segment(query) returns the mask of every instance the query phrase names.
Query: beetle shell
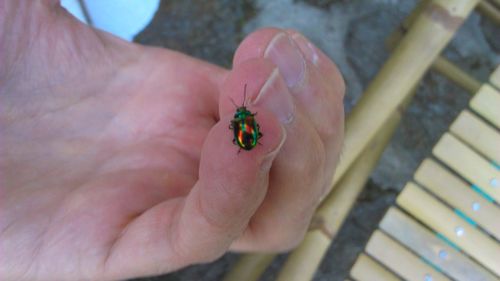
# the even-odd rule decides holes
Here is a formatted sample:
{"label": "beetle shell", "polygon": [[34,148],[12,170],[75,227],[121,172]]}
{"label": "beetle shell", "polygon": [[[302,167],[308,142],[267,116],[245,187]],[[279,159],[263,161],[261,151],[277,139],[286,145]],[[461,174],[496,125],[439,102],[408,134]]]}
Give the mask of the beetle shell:
{"label": "beetle shell", "polygon": [[255,119],[255,114],[252,113],[243,106],[238,108],[237,109],[234,118],[231,122],[230,129],[232,129],[234,137],[233,142],[241,148],[248,151],[253,149],[258,143],[258,141],[262,136],[259,126]]}

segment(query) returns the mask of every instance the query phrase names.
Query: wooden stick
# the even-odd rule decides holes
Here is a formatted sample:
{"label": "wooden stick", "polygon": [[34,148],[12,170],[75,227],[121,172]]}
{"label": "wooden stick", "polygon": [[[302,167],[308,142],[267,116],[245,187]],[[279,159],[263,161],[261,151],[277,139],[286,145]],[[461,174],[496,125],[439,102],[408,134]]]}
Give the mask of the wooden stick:
{"label": "wooden stick", "polygon": [[[346,119],[345,150],[332,182],[334,187],[358,157],[365,149],[394,112],[398,110],[403,101],[410,96],[409,92],[419,81],[435,59],[449,41],[479,0],[433,0],[417,18],[409,31],[397,47],[392,55],[372,82],[361,99]],[[231,272],[230,276],[237,277],[237,279],[225,279],[226,281],[239,280],[257,280],[264,271],[262,266],[253,271],[248,269],[253,265],[245,266],[245,257],[238,264],[236,269],[246,268],[237,272]],[[261,260],[273,260],[268,256],[259,256]]]}
{"label": "wooden stick", "polygon": [[396,111],[359,157],[339,182],[337,187],[329,194],[316,213],[312,221],[311,229],[306,235],[304,240],[296,249],[292,251],[278,277],[277,281],[294,281],[311,280],[325,254],[342,225],[349,212],[366,183],[372,171],[375,167],[383,151],[390,140],[402,117],[402,111]]}
{"label": "wooden stick", "polygon": [[466,73],[458,67],[444,57],[440,56],[434,61],[433,65],[433,70],[435,70],[455,83],[461,87],[466,90],[471,94],[475,94],[481,87],[482,83]]}
{"label": "wooden stick", "polygon": [[479,12],[486,17],[493,21],[496,25],[500,25],[500,12],[494,5],[484,0],[480,1],[477,7],[478,12]]}
{"label": "wooden stick", "polygon": [[265,270],[277,255],[273,254],[246,254],[241,257],[224,278],[223,281],[238,281],[242,280],[249,281],[257,281]]}
{"label": "wooden stick", "polygon": [[364,149],[393,112],[397,109],[410,91],[420,80],[432,63],[447,44],[479,0],[433,0],[415,20],[411,28],[398,45],[391,56],[385,64],[348,117],[346,122],[345,151],[332,181],[333,187]]}
{"label": "wooden stick", "polygon": [[386,46],[391,52],[396,47],[403,37],[408,31],[412,25],[418,17],[425,9],[429,4],[432,0],[419,0],[416,6],[411,12],[395,30],[389,35],[385,41]]}
{"label": "wooden stick", "polygon": [[[438,56],[432,65],[432,69],[436,71],[472,94],[475,94],[483,84],[462,70],[454,64],[442,56]],[[428,0],[423,0],[418,2],[417,6],[412,11],[409,16],[405,19],[398,29],[391,34],[386,41],[387,47],[392,51],[398,43],[403,37],[418,16],[430,1]]]}

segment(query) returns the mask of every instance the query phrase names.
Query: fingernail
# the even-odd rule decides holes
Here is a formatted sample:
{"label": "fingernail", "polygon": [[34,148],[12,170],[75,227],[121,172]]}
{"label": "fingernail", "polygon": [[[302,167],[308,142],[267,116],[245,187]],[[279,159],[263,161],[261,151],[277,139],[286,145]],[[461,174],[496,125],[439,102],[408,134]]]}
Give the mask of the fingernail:
{"label": "fingernail", "polygon": [[292,87],[299,83],[304,76],[305,68],[305,61],[296,44],[284,33],[280,33],[274,37],[264,53],[264,57],[269,59],[277,65],[281,74],[284,78],[289,88]]}
{"label": "fingernail", "polygon": [[268,172],[270,169],[274,160],[278,154],[282,147],[286,139],[286,131],[282,125],[281,127],[281,140],[278,146],[271,152],[264,157],[261,163],[261,170],[264,172]]}
{"label": "fingernail", "polygon": [[291,36],[294,41],[299,47],[301,51],[309,62],[313,63],[314,65],[318,65],[319,60],[319,56],[317,50],[317,48],[306,38],[300,34],[296,33]]}
{"label": "fingernail", "polygon": [[277,68],[271,74],[261,89],[253,104],[256,105],[262,106],[274,113],[283,125],[289,123],[293,120],[295,110],[295,106],[293,100],[286,84],[280,74]]}

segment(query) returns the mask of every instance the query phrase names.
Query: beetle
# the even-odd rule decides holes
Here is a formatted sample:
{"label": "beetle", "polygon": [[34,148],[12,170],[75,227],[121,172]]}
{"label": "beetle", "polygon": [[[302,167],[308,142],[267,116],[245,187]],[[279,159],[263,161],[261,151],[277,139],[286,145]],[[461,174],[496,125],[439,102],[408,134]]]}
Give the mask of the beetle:
{"label": "beetle", "polygon": [[244,89],[244,97],[242,105],[238,107],[231,98],[231,102],[235,105],[236,109],[235,115],[230,124],[229,129],[233,131],[233,144],[239,146],[238,154],[241,150],[241,149],[249,151],[253,149],[259,143],[259,139],[264,135],[260,131],[260,127],[255,118],[257,113],[253,113],[247,109],[245,105],[246,97],[246,92],[247,84],[245,84]]}

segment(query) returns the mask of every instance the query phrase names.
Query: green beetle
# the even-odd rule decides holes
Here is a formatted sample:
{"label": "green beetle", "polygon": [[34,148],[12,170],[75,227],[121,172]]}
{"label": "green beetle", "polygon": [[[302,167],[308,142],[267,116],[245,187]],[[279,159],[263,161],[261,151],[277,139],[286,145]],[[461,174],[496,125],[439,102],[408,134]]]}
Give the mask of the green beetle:
{"label": "green beetle", "polygon": [[244,97],[243,104],[239,107],[232,101],[236,108],[236,112],[233,119],[232,119],[229,127],[233,132],[234,137],[233,142],[234,144],[240,147],[239,153],[241,149],[249,151],[253,149],[257,145],[259,140],[263,135],[260,131],[260,127],[255,118],[257,113],[253,113],[248,110],[245,105],[246,95],[246,83],[244,89]]}

